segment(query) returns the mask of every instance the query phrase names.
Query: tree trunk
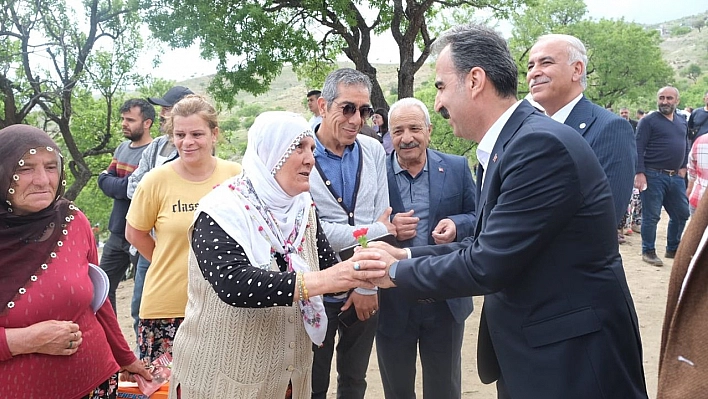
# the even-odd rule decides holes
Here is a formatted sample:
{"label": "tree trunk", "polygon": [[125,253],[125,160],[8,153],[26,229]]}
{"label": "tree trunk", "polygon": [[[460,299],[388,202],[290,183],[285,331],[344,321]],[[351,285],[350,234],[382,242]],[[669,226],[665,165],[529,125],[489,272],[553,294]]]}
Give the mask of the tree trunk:
{"label": "tree trunk", "polygon": [[[388,104],[385,98],[384,93],[377,79],[377,71],[375,67],[367,62],[362,62],[357,65],[355,64],[357,70],[363,73],[369,77],[371,81],[372,85],[372,89],[370,95],[371,104],[374,109],[381,108],[388,109]],[[359,58],[365,60],[365,57]]]}
{"label": "tree trunk", "polygon": [[65,196],[66,198],[73,201],[77,198],[82,189],[90,182],[92,178],[92,174],[90,170],[83,170],[83,169],[78,172],[73,174],[75,179],[71,186],[66,189]]}
{"label": "tree trunk", "polygon": [[413,65],[412,60],[402,60],[399,67],[398,72],[398,99],[410,97],[414,97],[414,85],[415,73],[416,71]]}

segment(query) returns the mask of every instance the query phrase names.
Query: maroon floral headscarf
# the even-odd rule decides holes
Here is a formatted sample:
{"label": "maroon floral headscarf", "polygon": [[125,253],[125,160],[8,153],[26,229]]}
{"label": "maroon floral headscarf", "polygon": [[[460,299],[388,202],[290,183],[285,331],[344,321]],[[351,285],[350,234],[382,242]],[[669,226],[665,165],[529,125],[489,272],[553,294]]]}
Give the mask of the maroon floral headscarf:
{"label": "maroon floral headscarf", "polygon": [[[67,219],[72,212],[69,207],[71,203],[63,197],[65,182],[65,177],[63,169],[64,163],[56,143],[43,131],[37,128],[25,125],[13,125],[0,130],[0,315],[13,306],[13,300],[20,299],[23,289],[31,284],[31,277],[42,272],[41,265],[50,262],[50,254],[56,246],[59,237],[62,233],[61,225],[67,223]],[[15,173],[23,158],[32,148],[36,151],[55,151],[61,159],[60,172],[61,170],[60,182],[54,202],[46,208],[32,214],[19,216],[15,214],[9,197],[14,188]],[[45,239],[40,240],[47,230],[48,226],[53,227],[51,235]]]}

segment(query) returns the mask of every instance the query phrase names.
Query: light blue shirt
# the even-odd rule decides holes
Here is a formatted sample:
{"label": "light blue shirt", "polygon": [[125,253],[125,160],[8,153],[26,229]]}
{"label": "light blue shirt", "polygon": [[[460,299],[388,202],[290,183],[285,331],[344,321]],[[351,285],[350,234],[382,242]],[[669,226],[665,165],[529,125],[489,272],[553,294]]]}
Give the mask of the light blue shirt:
{"label": "light blue shirt", "polygon": [[315,136],[316,146],[314,155],[317,163],[326,176],[327,185],[331,187],[338,199],[341,198],[341,202],[347,210],[352,210],[354,202],[354,192],[357,179],[360,155],[357,141],[350,145],[345,147],[342,157],[326,149],[324,145]]}
{"label": "light blue shirt", "polygon": [[411,239],[411,246],[421,246],[428,245],[429,225],[429,207],[430,191],[428,165],[428,161],[426,157],[426,163],[420,173],[416,176],[412,177],[409,172],[401,167],[397,160],[392,162],[397,184],[405,211],[414,210],[413,216],[420,218],[416,227],[416,236]]}

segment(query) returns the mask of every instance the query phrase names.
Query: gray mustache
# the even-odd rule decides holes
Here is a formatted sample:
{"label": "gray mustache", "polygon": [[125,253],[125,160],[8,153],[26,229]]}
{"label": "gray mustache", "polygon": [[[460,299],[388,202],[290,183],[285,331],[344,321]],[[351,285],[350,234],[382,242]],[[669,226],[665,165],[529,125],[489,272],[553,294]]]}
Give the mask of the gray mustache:
{"label": "gray mustache", "polygon": [[400,143],[399,146],[400,149],[409,149],[418,147],[421,145],[417,142],[413,142],[409,143]]}

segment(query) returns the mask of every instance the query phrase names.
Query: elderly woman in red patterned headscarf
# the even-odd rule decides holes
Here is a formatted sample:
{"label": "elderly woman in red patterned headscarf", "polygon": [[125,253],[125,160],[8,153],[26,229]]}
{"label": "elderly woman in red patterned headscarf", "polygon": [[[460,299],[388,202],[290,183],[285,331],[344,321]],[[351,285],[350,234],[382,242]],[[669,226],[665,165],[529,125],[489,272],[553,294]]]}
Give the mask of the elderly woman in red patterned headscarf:
{"label": "elderly woman in red patterned headscarf", "polygon": [[150,378],[149,374],[132,353],[121,332],[110,303],[106,301],[95,313],[91,306],[94,289],[89,274],[89,263],[97,263],[97,251],[90,224],[84,214],[68,200],[62,197],[64,186],[63,160],[55,143],[43,130],[24,125],[14,125],[0,130],[0,254],[0,398],[36,398],[43,397],[82,398],[116,398],[117,371],[123,369]]}

